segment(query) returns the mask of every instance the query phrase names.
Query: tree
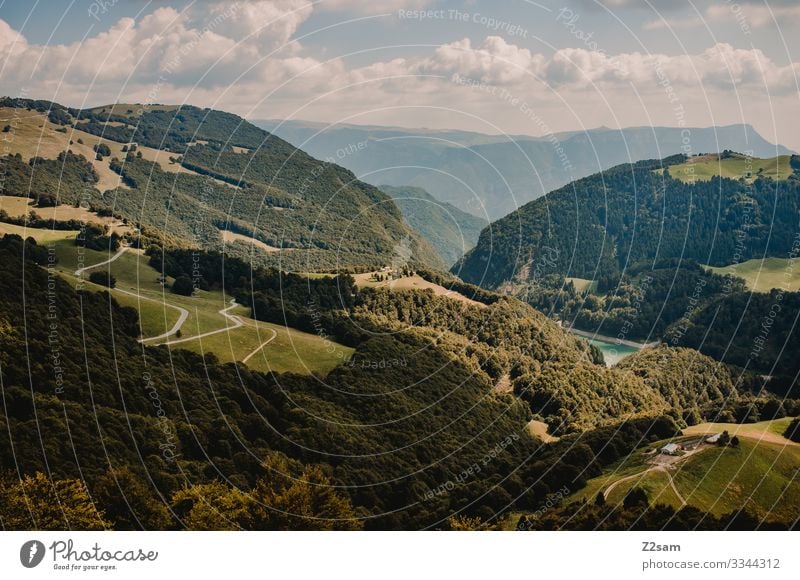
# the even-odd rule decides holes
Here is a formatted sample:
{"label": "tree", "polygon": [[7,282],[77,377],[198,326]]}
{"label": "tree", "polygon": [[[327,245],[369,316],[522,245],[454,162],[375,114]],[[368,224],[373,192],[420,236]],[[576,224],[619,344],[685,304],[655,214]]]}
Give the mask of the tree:
{"label": "tree", "polygon": [[230,487],[219,481],[208,484],[196,485],[177,492],[173,497],[173,508],[185,527],[192,530],[332,530],[361,529],[361,523],[354,511],[349,499],[338,492],[320,466],[312,465],[302,467],[300,463],[289,460],[284,454],[276,453],[267,458],[264,463],[267,474],[259,479],[254,489],[246,490]]}
{"label": "tree", "polygon": [[172,285],[171,290],[173,293],[185,296],[191,296],[194,290],[194,285],[191,278],[185,275],[182,275],[175,279]]}
{"label": "tree", "polygon": [[623,504],[624,508],[629,509],[639,507],[646,507],[649,503],[648,497],[645,491],[639,487],[635,487],[627,493],[623,500]]}
{"label": "tree", "polygon": [[595,505],[600,506],[604,506],[606,503],[606,499],[603,491],[601,489],[597,494],[595,498]]}
{"label": "tree", "polygon": [[89,281],[96,284],[105,286],[109,288],[114,288],[116,284],[116,279],[110,272],[104,271],[95,271],[89,274]]}
{"label": "tree", "polygon": [[795,418],[789,425],[783,435],[788,439],[792,441],[800,443],[800,418]]}
{"label": "tree", "polygon": [[451,531],[476,531],[481,530],[484,526],[484,525],[480,517],[471,517],[464,515],[458,515],[448,518],[448,524]]}
{"label": "tree", "polygon": [[738,436],[733,436],[730,441],[730,445],[733,447],[738,447],[740,442]]}
{"label": "tree", "polygon": [[98,154],[98,159],[102,159],[104,157],[111,155],[111,151],[107,144],[103,143],[98,144],[94,145],[93,150]]}
{"label": "tree", "polygon": [[729,434],[727,430],[726,430],[721,433],[717,442],[717,445],[721,447],[726,447],[731,441],[730,435]]}
{"label": "tree", "polygon": [[290,460],[282,453],[272,453],[263,464],[268,474],[259,480],[253,492],[254,497],[260,506],[264,506],[260,513],[259,529],[276,530],[348,530],[359,529],[363,526],[355,513],[349,499],[339,493],[321,467],[317,465],[305,466],[300,473],[301,464]]}
{"label": "tree", "polygon": [[50,481],[45,474],[38,472],[33,476],[26,476],[15,482],[7,480],[0,483],[0,512],[4,529],[11,530],[103,530],[110,528],[110,523],[106,520],[102,511],[97,509],[91,499],[84,483],[76,479],[69,479]]}
{"label": "tree", "polygon": [[105,511],[106,516],[112,523],[114,530],[164,530],[171,526],[172,518],[164,500],[132,471],[126,467],[109,470],[98,478],[93,487],[93,496],[97,502]]}
{"label": "tree", "polygon": [[173,509],[187,529],[197,531],[228,531],[246,529],[256,529],[256,514],[258,507],[254,501],[252,495],[235,488],[231,488],[218,480],[212,483],[196,485],[179,491],[172,496]]}

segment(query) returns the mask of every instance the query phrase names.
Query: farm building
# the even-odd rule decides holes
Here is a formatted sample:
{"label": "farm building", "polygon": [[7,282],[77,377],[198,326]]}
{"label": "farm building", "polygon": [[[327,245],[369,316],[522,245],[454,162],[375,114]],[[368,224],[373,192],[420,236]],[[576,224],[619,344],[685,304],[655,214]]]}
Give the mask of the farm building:
{"label": "farm building", "polygon": [[717,433],[706,438],[704,442],[711,444],[715,444],[719,441],[721,433]]}
{"label": "farm building", "polygon": [[666,455],[675,455],[683,448],[678,444],[674,443],[670,443],[665,445],[660,449],[660,453]]}

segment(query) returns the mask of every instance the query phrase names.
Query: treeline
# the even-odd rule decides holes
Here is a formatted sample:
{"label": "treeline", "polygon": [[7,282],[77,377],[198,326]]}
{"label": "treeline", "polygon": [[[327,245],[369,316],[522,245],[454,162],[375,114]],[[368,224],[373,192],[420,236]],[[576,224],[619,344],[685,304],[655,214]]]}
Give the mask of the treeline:
{"label": "treeline", "polygon": [[455,276],[446,275],[440,272],[422,268],[417,270],[417,274],[424,279],[432,283],[440,285],[478,302],[488,305],[493,304],[502,298],[500,294],[485,290],[479,286],[466,283]]}
{"label": "treeline", "polygon": [[549,304],[536,295],[540,292],[532,292],[532,298],[548,312],[557,313],[563,321],[580,329],[628,340],[641,341],[651,341],[665,338],[671,325],[684,324],[695,310],[727,293],[742,292],[746,289],[742,280],[712,273],[695,262],[676,260],[663,261],[657,264],[635,265],[627,270],[621,281],[604,296],[591,293],[579,295],[574,289],[574,285],[562,292],[552,292]]}
{"label": "treeline", "polygon": [[304,466],[277,452],[266,457],[263,466],[263,474],[252,488],[240,488],[218,480],[185,485],[167,498],[154,488],[148,474],[127,467],[111,468],[88,484],[79,478],[50,480],[43,472],[15,477],[10,472],[0,479],[0,530],[180,530],[357,530],[363,525],[348,498],[336,490],[324,469],[318,466]]}
{"label": "treeline", "polygon": [[[536,510],[565,485],[574,491],[640,444],[673,436],[678,430],[674,418],[648,416],[619,422],[626,414],[609,402],[608,428],[568,433],[558,443],[546,445],[528,434],[529,404],[510,395],[490,395],[499,374],[560,363],[565,371],[581,360],[585,377],[600,376],[605,386],[595,389],[598,399],[633,374],[592,365],[585,348],[527,305],[505,299],[483,309],[426,293],[355,291],[348,277],[308,279],[266,270],[250,271],[246,262],[201,253],[200,272],[208,285],[235,289],[244,304],[248,293],[283,297],[301,311],[311,300],[324,312],[350,325],[356,346],[355,360],[371,364],[341,364],[320,383],[320,377],[255,373],[243,365],[219,364],[212,355],[200,356],[182,349],[143,348],[136,341],[139,331],[136,311],[119,306],[108,294],[79,292],[30,262],[23,268],[23,258],[37,255],[34,242],[6,236],[0,245],[0,364],[4,388],[3,413],[0,417],[0,467],[34,478],[48,470],[56,481],[79,479],[95,502],[96,526],[135,527],[133,512],[155,527],[309,529],[362,525],[368,529],[414,529],[446,527],[453,513],[492,522],[513,510]],[[126,468],[135,475],[122,478],[140,497],[128,507],[109,483],[109,456],[115,470]],[[170,271],[192,271],[192,252],[167,253]],[[584,395],[576,390],[570,404],[576,417],[587,418],[594,409],[582,405]],[[264,511],[259,505],[290,507],[291,518]],[[290,491],[288,482],[267,479],[290,472],[300,487]],[[343,282],[355,294],[341,311]],[[448,330],[444,321],[465,319],[458,331]],[[81,486],[69,481],[64,485],[80,497]],[[434,312],[451,304],[458,308],[440,316]],[[324,321],[314,332],[331,334]],[[656,390],[638,377],[636,387]]]}

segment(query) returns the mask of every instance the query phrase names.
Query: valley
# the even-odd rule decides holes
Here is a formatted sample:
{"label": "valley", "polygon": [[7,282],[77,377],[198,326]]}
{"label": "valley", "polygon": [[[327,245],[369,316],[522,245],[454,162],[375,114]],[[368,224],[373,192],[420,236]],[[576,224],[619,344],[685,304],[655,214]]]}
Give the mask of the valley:
{"label": "valley", "polygon": [[[0,461],[23,455],[22,471],[57,483],[81,476],[87,490],[100,490],[115,473],[91,450],[106,444],[133,482],[151,476],[153,489],[194,530],[226,527],[295,529],[305,517],[278,519],[252,505],[239,510],[240,489],[279,495],[293,485],[270,478],[270,465],[323,482],[302,492],[311,509],[343,515],[330,529],[459,529],[451,514],[464,510],[484,527],[503,528],[513,521],[570,525],[563,511],[590,504],[600,490],[609,510],[642,489],[649,505],[665,503],[678,513],[697,508],[719,529],[739,501],[753,518],[769,515],[773,525],[787,525],[797,491],[790,478],[796,443],[788,443],[788,460],[778,448],[790,418],[800,413],[800,403],[786,383],[790,365],[766,378],[740,364],[720,363],[718,336],[690,349],[716,301],[751,300],[761,314],[774,294],[765,292],[792,260],[737,264],[750,277],[731,278],[725,266],[733,250],[727,246],[703,261],[704,239],[693,240],[690,262],[676,256],[681,223],[672,219],[658,260],[647,252],[663,187],[688,204],[700,186],[669,177],[687,158],[646,161],[575,182],[581,206],[571,209],[573,190],[556,191],[491,224],[412,186],[375,188],[333,163],[319,161],[232,114],[193,107],[156,106],[137,116],[136,104],[75,110],[51,103],[3,101],[15,149],[3,158],[6,177],[0,208],[2,374],[9,402]],[[783,160],[772,174],[765,159],[756,178],[722,180],[723,190],[699,215],[740,195],[745,182],[766,204],[773,183],[792,192],[797,182]],[[738,447],[698,447],[677,457],[657,452],[672,440],[685,444],[721,429],[737,436]],[[104,498],[101,527],[129,528],[115,500]],[[778,466],[761,488],[750,470],[733,471],[752,462],[759,470],[771,460]],[[747,250],[778,254],[785,248],[755,236]],[[648,193],[636,214],[629,214],[634,181]],[[792,496],[785,509],[767,510],[780,487]],[[615,186],[604,214],[591,206],[606,191],[604,182]],[[221,516],[207,519],[193,497],[211,501]],[[171,529],[182,525],[163,513],[148,526]],[[457,485],[447,483],[466,466],[482,465]],[[697,287],[704,289],[696,311],[685,313]],[[580,222],[588,239],[572,240],[571,227]],[[28,428],[31,408],[40,416],[38,430]],[[74,432],[78,440],[70,451],[59,444]],[[29,143],[42,135],[44,157]],[[781,337],[790,321],[780,320],[773,326]],[[627,518],[643,503],[620,507]],[[564,505],[546,512],[559,492]],[[513,236],[525,234],[521,254]]]}

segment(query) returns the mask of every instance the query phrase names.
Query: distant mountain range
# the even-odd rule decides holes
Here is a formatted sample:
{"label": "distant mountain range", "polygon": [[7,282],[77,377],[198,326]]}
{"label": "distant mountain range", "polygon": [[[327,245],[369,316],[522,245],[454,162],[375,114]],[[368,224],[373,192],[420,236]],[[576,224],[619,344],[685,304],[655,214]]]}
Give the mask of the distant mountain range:
{"label": "distant mountain range", "polygon": [[769,143],[750,124],[703,128],[637,127],[621,129],[601,128],[536,137],[519,135],[501,136],[462,131],[419,129],[358,125],[333,125],[302,121],[283,121],[267,120],[254,123],[316,157],[330,160],[352,171],[367,183],[423,187],[436,198],[477,216],[494,220],[508,214],[524,204],[572,181],[621,164],[647,159],[663,158],[678,153],[713,153],[731,150],[746,152],[755,157],[771,157],[791,153],[787,148]]}

